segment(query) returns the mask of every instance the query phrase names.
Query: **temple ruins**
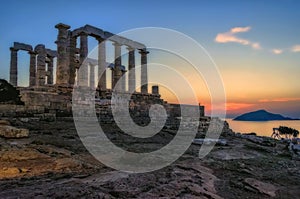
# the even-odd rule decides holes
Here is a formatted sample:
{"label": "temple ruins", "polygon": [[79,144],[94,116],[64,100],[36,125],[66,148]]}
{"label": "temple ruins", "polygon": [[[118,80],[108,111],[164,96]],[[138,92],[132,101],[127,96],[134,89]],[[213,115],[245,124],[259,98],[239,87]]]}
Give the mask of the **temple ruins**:
{"label": "temple ruins", "polygon": [[[59,23],[55,27],[58,31],[57,39],[55,42],[57,46],[56,50],[50,49],[42,44],[38,44],[34,48],[30,45],[22,43],[15,42],[10,49],[11,53],[10,70],[9,82],[20,90],[22,101],[26,104],[23,106],[15,106],[16,109],[8,111],[12,114],[21,115],[26,113],[28,115],[45,117],[48,115],[71,114],[72,110],[72,91],[74,86],[81,86],[96,90],[96,99],[100,108],[97,112],[102,112],[104,102],[109,102],[112,93],[112,89],[125,93],[129,91],[135,91],[132,95],[129,103],[132,108],[137,105],[141,109],[148,109],[143,105],[157,103],[164,105],[169,110],[173,109],[178,111],[178,106],[167,103],[160,98],[159,89],[156,85],[152,86],[152,92],[149,94],[148,86],[147,56],[149,52],[144,44],[132,40],[89,25],[72,30],[70,26],[65,24]],[[29,66],[29,87],[23,87],[18,85],[18,51],[27,51],[30,57]],[[88,58],[88,37],[95,38],[98,43],[98,58],[94,59]],[[106,42],[111,42],[114,49],[114,63],[108,63],[106,59]],[[141,87],[139,91],[136,90],[137,81],[135,68],[137,64],[141,65],[140,82]],[[128,63],[122,63],[121,47],[126,47],[128,59]],[[107,80],[107,70],[111,70],[110,84],[108,89]],[[116,88],[116,84],[125,73],[128,78],[123,78],[119,88]],[[8,113],[2,110],[6,108],[0,104],[0,113],[6,114]],[[199,105],[201,116],[204,116],[204,107]],[[139,57],[137,57],[135,52],[139,52]],[[78,72],[81,67],[81,73]],[[128,89],[126,91],[126,84]]]}

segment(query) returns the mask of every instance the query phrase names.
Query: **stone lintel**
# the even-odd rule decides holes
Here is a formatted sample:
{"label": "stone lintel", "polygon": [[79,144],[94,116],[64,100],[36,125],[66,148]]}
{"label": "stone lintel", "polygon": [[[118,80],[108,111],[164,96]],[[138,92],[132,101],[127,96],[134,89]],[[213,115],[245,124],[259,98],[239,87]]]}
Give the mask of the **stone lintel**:
{"label": "stone lintel", "polygon": [[135,41],[129,39],[118,35],[116,35],[107,31],[103,31],[103,30],[90,25],[86,25],[83,27],[79,28],[72,31],[72,37],[78,37],[81,33],[85,33],[93,37],[104,40],[109,40],[113,42],[120,43],[121,45],[125,45],[136,49],[141,49],[146,47],[145,45]]}
{"label": "stone lintel", "polygon": [[14,42],[14,46],[13,44],[14,49],[18,50],[31,51],[33,50],[32,46],[27,44],[16,42]]}

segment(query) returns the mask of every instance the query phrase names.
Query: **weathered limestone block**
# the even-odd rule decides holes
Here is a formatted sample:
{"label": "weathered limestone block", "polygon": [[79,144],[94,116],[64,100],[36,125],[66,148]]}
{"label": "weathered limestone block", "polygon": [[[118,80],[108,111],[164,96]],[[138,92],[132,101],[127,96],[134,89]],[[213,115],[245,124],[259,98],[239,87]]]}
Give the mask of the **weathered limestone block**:
{"label": "weathered limestone block", "polygon": [[3,126],[10,125],[10,122],[6,120],[0,120],[0,126]]}
{"label": "weathered limestone block", "polygon": [[0,136],[7,138],[21,138],[28,137],[29,135],[29,130],[27,129],[18,129],[18,128],[6,125],[2,126],[0,126]]}

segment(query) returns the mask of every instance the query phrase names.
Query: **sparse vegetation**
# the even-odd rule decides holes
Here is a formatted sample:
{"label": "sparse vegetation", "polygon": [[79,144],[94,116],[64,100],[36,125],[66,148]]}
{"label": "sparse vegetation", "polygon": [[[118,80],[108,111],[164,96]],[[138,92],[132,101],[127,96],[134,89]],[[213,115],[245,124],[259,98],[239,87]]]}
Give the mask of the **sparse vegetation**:
{"label": "sparse vegetation", "polygon": [[6,103],[19,104],[23,104],[23,103],[20,98],[20,92],[12,85],[5,80],[4,79],[0,79],[0,103]]}
{"label": "sparse vegetation", "polygon": [[299,131],[295,129],[288,127],[284,126],[280,126],[278,130],[281,135],[285,135],[287,138],[291,138],[293,135],[293,137],[297,137],[299,135]]}

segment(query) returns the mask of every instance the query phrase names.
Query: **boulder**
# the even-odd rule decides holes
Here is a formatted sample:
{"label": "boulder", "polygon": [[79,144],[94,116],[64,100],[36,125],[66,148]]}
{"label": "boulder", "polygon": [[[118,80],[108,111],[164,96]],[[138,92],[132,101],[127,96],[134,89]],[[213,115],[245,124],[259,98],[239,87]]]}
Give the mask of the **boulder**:
{"label": "boulder", "polygon": [[1,137],[10,138],[24,138],[29,136],[29,130],[27,129],[18,128],[6,125],[2,125],[2,127],[0,124],[0,135]]}

